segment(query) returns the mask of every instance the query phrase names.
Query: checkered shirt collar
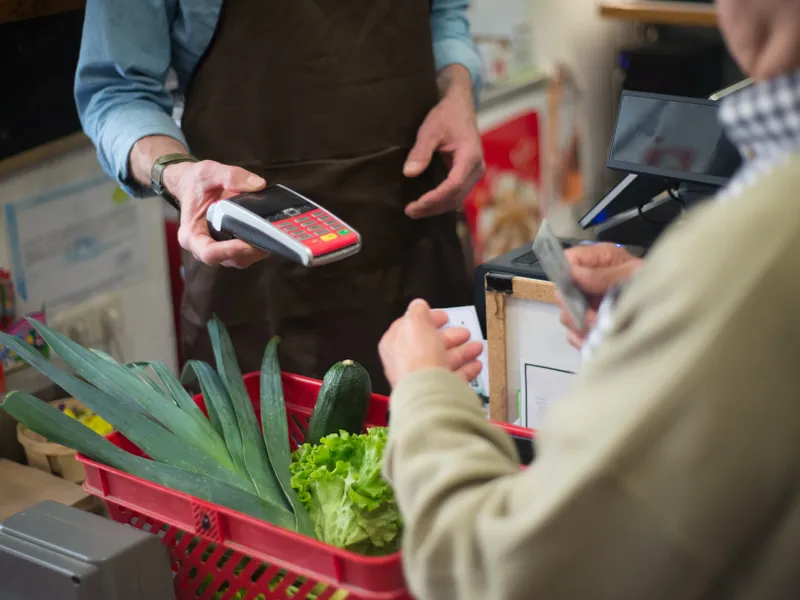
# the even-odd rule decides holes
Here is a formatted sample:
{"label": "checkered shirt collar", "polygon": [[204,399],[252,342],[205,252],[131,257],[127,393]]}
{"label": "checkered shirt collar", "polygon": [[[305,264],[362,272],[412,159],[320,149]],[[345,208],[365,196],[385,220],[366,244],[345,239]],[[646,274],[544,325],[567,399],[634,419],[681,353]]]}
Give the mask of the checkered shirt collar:
{"label": "checkered shirt collar", "polygon": [[778,155],[798,151],[800,147],[800,70],[793,73],[751,85],[723,99],[719,114],[719,118],[729,138],[739,149],[745,159],[771,159]]}

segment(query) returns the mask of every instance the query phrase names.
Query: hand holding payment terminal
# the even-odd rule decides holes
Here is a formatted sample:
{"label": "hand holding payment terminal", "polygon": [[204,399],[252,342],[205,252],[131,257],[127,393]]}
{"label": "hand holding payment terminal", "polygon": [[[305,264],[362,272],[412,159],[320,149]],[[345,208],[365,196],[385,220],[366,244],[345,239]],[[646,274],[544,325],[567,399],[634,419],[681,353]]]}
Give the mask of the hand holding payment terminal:
{"label": "hand holding payment terminal", "polygon": [[358,253],[361,248],[360,234],[326,210],[312,201],[282,185],[276,184],[254,193],[244,193],[215,203],[210,206],[206,216],[210,233],[215,240],[222,240],[236,238],[264,251],[276,254],[309,267],[327,264],[338,261]]}

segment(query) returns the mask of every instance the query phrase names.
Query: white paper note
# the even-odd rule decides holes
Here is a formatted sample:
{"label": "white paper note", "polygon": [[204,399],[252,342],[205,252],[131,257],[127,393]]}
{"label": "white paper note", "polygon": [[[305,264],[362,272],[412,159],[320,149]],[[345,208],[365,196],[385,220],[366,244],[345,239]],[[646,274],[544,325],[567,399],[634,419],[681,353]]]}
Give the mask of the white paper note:
{"label": "white paper note", "polygon": [[478,377],[470,384],[477,394],[488,398],[489,394],[488,373],[488,359],[487,344],[483,337],[478,318],[477,312],[474,306],[463,306],[444,309],[448,315],[449,321],[443,328],[456,327],[463,327],[470,331],[470,341],[480,341],[483,345],[483,350],[479,358],[483,367]]}

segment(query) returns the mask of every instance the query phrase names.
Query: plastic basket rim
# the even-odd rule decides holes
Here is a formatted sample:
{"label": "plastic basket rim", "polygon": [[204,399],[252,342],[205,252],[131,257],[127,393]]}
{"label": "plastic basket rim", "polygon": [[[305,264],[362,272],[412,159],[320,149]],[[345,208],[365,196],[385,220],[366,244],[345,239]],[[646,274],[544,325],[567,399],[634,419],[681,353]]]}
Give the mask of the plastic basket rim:
{"label": "plastic basket rim", "polygon": [[[260,528],[268,528],[276,531],[283,535],[296,536],[302,538],[305,543],[309,543],[340,558],[352,560],[357,559],[359,563],[370,566],[386,566],[400,562],[402,555],[402,550],[383,556],[367,556],[346,549],[331,545],[316,538],[299,533],[221,505],[214,504],[191,495],[135,476],[115,468],[96,461],[78,452],[75,458],[84,465],[90,467],[107,472],[137,484],[142,484],[148,487],[160,489],[181,497],[189,501],[235,518],[247,521],[249,525]],[[281,372],[285,377],[299,382],[319,384],[321,380],[286,372]],[[120,432],[114,431],[105,438],[113,444],[115,438],[124,437]],[[243,376],[244,381],[260,376],[259,372],[252,372]],[[379,394],[373,394],[373,398],[389,401],[387,397]],[[92,490],[88,489],[88,482],[84,482],[83,486],[84,490],[93,495]],[[181,525],[165,521],[170,526],[184,529]],[[124,507],[124,503],[117,502],[100,497],[105,500]],[[223,540],[220,544],[225,545],[230,540]],[[163,517],[153,517],[163,521]],[[141,512],[141,507],[134,510]],[[202,395],[196,395],[195,399]],[[199,534],[194,535],[205,537]]]}

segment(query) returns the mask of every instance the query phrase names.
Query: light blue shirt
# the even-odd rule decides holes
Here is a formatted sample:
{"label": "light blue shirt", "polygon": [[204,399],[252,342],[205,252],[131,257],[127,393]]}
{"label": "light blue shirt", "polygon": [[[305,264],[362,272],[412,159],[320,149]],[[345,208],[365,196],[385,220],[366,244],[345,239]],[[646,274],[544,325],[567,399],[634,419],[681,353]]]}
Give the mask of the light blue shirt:
{"label": "light blue shirt", "polygon": [[[84,131],[95,144],[101,167],[131,195],[140,196],[150,192],[134,184],[129,178],[128,157],[134,144],[141,138],[152,135],[170,136],[186,144],[185,138],[173,117],[173,96],[166,86],[170,66],[177,75],[179,93],[183,92],[200,58],[212,38],[223,0],[87,0],[85,21],[74,91],[78,111]],[[481,84],[481,60],[473,43],[467,16],[468,0],[433,0],[431,14],[433,47],[437,70],[452,64],[461,64],[470,71],[476,94]]]}

